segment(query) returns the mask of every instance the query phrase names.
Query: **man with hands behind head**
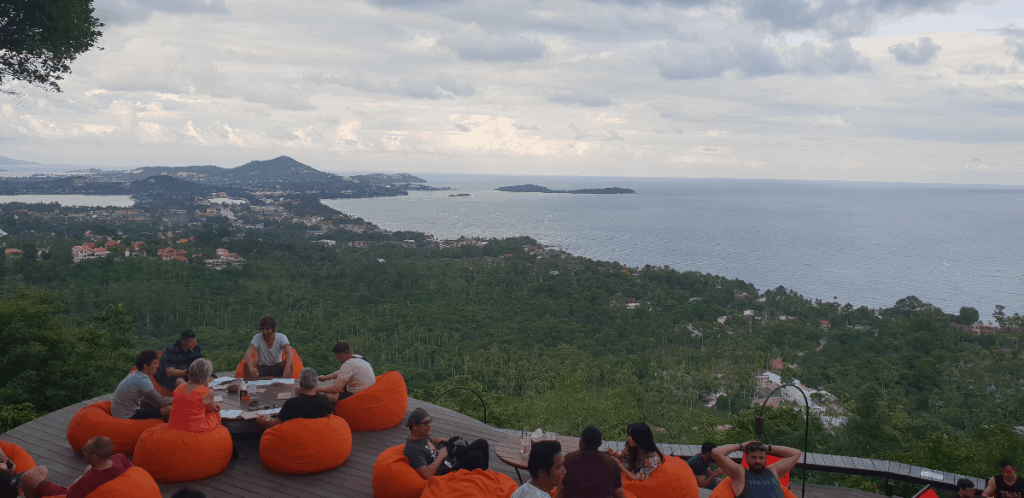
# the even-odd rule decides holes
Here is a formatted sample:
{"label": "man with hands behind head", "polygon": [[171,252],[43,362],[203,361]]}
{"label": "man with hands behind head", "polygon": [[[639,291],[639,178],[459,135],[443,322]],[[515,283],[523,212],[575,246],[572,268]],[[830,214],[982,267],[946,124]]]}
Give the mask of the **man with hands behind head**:
{"label": "man with hands behind head", "polygon": [[[744,443],[719,446],[712,450],[712,455],[719,466],[732,479],[732,487],[736,498],[782,498],[783,494],[779,478],[791,471],[799,460],[802,451],[796,449],[782,446],[765,445],[755,440]],[[745,453],[749,469],[745,468],[727,456],[736,451]],[[768,454],[782,458],[770,466],[766,464]]]}

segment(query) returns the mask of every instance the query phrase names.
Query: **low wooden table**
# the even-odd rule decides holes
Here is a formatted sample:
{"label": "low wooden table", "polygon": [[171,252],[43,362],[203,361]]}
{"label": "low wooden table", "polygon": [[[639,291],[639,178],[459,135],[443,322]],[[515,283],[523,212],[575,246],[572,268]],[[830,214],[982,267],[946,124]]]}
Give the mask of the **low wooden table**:
{"label": "low wooden table", "polygon": [[[494,451],[500,460],[516,469],[521,485],[524,481],[519,471],[520,469],[527,470],[528,466],[529,453],[522,452],[522,441],[520,436],[515,436],[504,440],[494,446]],[[563,454],[579,449],[579,438],[570,436],[555,434],[555,440],[561,444]]]}
{"label": "low wooden table", "polygon": [[[240,392],[231,393],[224,389],[214,389],[215,394],[223,399],[218,402],[223,410],[258,411],[282,407],[289,398],[294,397],[297,386],[297,382],[290,384],[276,384],[253,386],[250,381],[249,390],[250,399],[258,401],[254,410],[250,410],[249,402],[243,406],[240,400]],[[239,434],[260,432],[262,428],[258,425],[255,418],[249,419],[244,419],[239,416],[234,418],[222,418],[222,423],[232,434]],[[241,385],[242,379],[235,379],[221,386]],[[278,398],[282,394],[288,394],[287,398]]]}

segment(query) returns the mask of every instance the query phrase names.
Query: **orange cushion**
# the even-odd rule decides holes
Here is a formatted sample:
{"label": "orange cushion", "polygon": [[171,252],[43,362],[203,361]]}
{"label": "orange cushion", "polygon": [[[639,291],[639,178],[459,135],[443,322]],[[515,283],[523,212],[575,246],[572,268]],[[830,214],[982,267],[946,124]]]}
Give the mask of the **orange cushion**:
{"label": "orange cushion", "polygon": [[263,463],[270,471],[287,474],[311,474],[321,472],[342,465],[350,454],[352,447],[352,433],[346,421],[339,417],[332,415],[318,419],[292,419],[266,430],[261,437],[259,452]]}
{"label": "orange cushion", "polygon": [[[172,392],[168,390],[158,383],[153,375],[149,375],[149,377],[155,390],[163,396],[168,397],[172,397]],[[130,374],[137,371],[137,367],[133,366],[129,373]],[[162,355],[162,351],[157,351],[159,359]]]}
{"label": "orange cushion", "polygon": [[375,384],[337,403],[335,407],[334,414],[346,419],[352,430],[367,431],[383,430],[396,426],[401,423],[405,416],[408,404],[408,395],[404,378],[398,371],[391,371],[377,377]]}
{"label": "orange cushion", "polygon": [[134,464],[148,471],[157,482],[180,482],[204,479],[220,473],[227,468],[231,460],[233,445],[230,433],[225,427],[221,426],[210,432],[196,433],[170,429],[167,424],[161,424],[144,432],[139,439],[134,451]]}
{"label": "orange cushion", "polygon": [[3,452],[15,465],[15,470],[20,473],[36,467],[36,464],[33,458],[23,448],[16,444],[6,441],[0,440],[0,448]]}
{"label": "orange cushion", "polygon": [[[732,487],[732,481],[730,477],[725,477],[715,488],[711,493],[710,498],[735,498],[735,494]],[[786,487],[782,487],[782,490],[784,498],[796,498],[796,495],[791,490]]]}
{"label": "orange cushion", "polygon": [[134,498],[161,498],[161,492],[155,480],[146,470],[137,466],[133,466],[116,478],[98,487],[87,495],[87,498],[121,498],[130,496]]}
{"label": "orange cushion", "polygon": [[95,436],[107,436],[114,442],[114,453],[130,454],[133,452],[140,435],[148,429],[160,424],[161,420],[157,419],[145,420],[119,419],[111,415],[111,401],[100,401],[82,408],[74,415],[67,428],[66,434],[69,443],[75,452],[79,452],[89,439]]}
{"label": "orange cushion", "polygon": [[372,472],[372,486],[375,498],[419,498],[428,481],[424,479],[410,466],[408,458],[403,455],[405,444],[400,444],[387,449],[379,455],[374,464]]}
{"label": "orange cushion", "polygon": [[[294,347],[288,346],[292,348],[293,356],[293,371],[290,377],[293,378],[298,379],[301,371],[304,367],[302,361]],[[244,359],[241,360],[236,368],[235,375],[236,378],[244,378],[244,373],[243,369],[244,363]],[[285,357],[285,353],[283,351],[281,360],[284,361]],[[258,358],[254,352],[253,359],[254,361]]]}
{"label": "orange cushion", "polygon": [[689,466],[679,458],[673,457],[666,457],[666,461],[662,463],[643,481],[632,481],[623,476],[623,489],[630,491],[638,498],[699,498],[699,493],[696,479]]}
{"label": "orange cushion", "polygon": [[518,486],[512,478],[491,470],[476,469],[472,471],[461,470],[428,479],[421,498],[509,498],[516,490]]}
{"label": "orange cushion", "polygon": [[[637,498],[633,494],[628,491],[624,491],[624,498]],[[550,492],[549,494],[554,498],[557,488],[553,488]]]}

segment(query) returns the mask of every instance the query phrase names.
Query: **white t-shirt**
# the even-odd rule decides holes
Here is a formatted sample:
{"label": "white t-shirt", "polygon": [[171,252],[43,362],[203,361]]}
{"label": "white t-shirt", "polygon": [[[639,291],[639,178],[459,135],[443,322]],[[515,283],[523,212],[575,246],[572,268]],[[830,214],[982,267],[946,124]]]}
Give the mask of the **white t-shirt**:
{"label": "white t-shirt", "polygon": [[534,486],[533,486],[531,482],[527,482],[522,485],[512,494],[510,498],[551,498],[550,494],[545,492]]}
{"label": "white t-shirt", "polygon": [[336,381],[341,382],[345,382],[345,391],[352,393],[359,392],[375,384],[376,378],[371,365],[362,357],[358,355],[354,355],[344,362],[337,372],[338,376]]}
{"label": "white t-shirt", "polygon": [[285,346],[289,345],[288,337],[281,333],[275,333],[275,339],[272,347],[268,347],[263,338],[262,333],[255,335],[250,343],[256,347],[257,359],[257,364],[266,366],[269,365],[275,365],[281,362],[282,355]]}

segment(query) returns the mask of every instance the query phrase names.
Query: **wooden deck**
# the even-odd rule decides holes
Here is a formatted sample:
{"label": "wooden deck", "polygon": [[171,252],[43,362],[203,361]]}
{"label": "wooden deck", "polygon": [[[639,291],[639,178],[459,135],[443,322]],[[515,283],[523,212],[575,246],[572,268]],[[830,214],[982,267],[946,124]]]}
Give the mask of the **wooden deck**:
{"label": "wooden deck", "polygon": [[[372,497],[371,475],[373,463],[382,451],[392,446],[404,443],[409,431],[403,425],[383,431],[367,432],[353,431],[353,451],[343,466],[310,476],[286,476],[272,473],[263,466],[258,455],[259,434],[233,436],[241,457],[233,460],[226,471],[208,479],[181,484],[160,484],[163,496],[168,497],[175,491],[185,486],[204,491],[208,497]],[[48,467],[52,482],[67,486],[80,476],[85,466],[80,456],[72,450],[66,439],[66,429],[73,415],[81,408],[96,401],[109,399],[111,394],[75,404],[43,416],[1,435],[0,438],[24,447],[39,464]],[[809,453],[806,465],[807,470],[872,476],[931,486],[943,490],[955,490],[955,481],[964,476],[891,462]],[[498,429],[456,412],[410,397],[408,411],[423,406],[433,418],[432,435],[442,437],[460,435],[470,440],[482,438],[491,442],[490,469],[518,479],[515,469],[503,463],[493,452],[493,445],[520,433],[514,430]],[[871,493],[849,489],[808,485],[807,498],[870,498]],[[666,454],[688,457],[699,452],[700,447],[693,445],[661,444],[661,449]],[[793,490],[799,494],[799,473],[794,473]],[[623,442],[608,441],[606,446],[621,450]],[[974,480],[978,488],[983,489],[986,480],[965,476]],[[701,497],[707,498],[709,492],[702,490]],[[797,468],[805,467],[802,461]]]}

